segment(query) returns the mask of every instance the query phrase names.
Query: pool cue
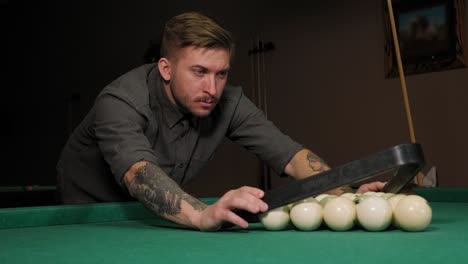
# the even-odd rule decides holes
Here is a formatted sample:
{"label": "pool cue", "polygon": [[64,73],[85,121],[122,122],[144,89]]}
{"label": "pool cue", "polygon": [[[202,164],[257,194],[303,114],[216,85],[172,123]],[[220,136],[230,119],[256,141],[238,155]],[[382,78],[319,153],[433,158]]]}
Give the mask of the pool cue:
{"label": "pool cue", "polygon": [[[258,43],[260,52],[259,55],[259,75],[261,79],[262,84],[259,88],[261,91],[261,95],[263,104],[262,105],[262,109],[266,118],[268,118],[268,114],[267,91],[267,76],[266,78],[267,72],[266,73],[265,55],[266,51],[265,46],[265,42],[261,33],[260,38]],[[271,176],[271,171],[269,166],[264,162],[263,165],[263,170],[265,182],[265,189],[269,191],[272,187]]]}
{"label": "pool cue", "polygon": [[[268,84],[266,75],[267,75],[266,69],[265,58],[266,49],[265,48],[265,42],[262,34],[260,34],[258,43],[259,47],[259,78],[262,84],[259,86],[260,94],[262,101],[262,108],[261,108],[264,113],[265,117],[268,118],[267,87]],[[263,169],[265,185],[265,189],[269,191],[272,187],[271,176],[271,171],[269,166],[263,161]]]}
{"label": "pool cue", "polygon": [[[404,73],[400,51],[399,42],[396,27],[393,10],[392,5],[392,0],[387,0],[387,3],[390,21],[396,58],[397,60],[398,69],[400,80],[403,96],[408,125],[410,135],[411,143],[416,143],[416,139],[413,124],[411,112],[407,90],[406,82]],[[417,173],[417,185],[421,186],[423,182],[423,176],[421,172]]]}

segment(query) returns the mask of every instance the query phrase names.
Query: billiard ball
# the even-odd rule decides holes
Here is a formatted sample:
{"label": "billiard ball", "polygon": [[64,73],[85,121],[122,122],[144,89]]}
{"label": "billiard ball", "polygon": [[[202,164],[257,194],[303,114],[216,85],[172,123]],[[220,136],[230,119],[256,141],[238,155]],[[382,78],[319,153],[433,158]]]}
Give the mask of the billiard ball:
{"label": "billiard ball", "polygon": [[392,219],[392,225],[398,228],[399,228],[398,224],[395,217],[395,210],[396,206],[401,199],[407,195],[404,194],[396,194],[387,199],[387,200],[390,204],[391,205],[393,214]]}
{"label": "billiard ball", "polygon": [[324,208],[327,203],[332,200],[338,197],[337,195],[329,195],[320,200],[320,202],[319,202],[323,208]]}
{"label": "billiard ball", "polygon": [[265,229],[273,231],[281,230],[285,229],[288,225],[290,221],[289,208],[288,206],[283,206],[276,208],[260,214],[259,218]]}
{"label": "billiard ball", "polygon": [[356,206],[357,212],[357,218],[360,225],[365,229],[369,231],[381,231],[385,229],[390,225],[392,218],[392,211],[390,203],[385,199],[379,196],[371,196],[362,201]]}
{"label": "billiard ball", "polygon": [[357,199],[358,195],[354,193],[344,193],[340,195],[340,197],[344,197],[349,199],[354,202]]}
{"label": "billiard ball", "polygon": [[387,200],[395,195],[395,193],[385,193],[381,196],[386,199],[387,199]]}
{"label": "billiard ball", "polygon": [[427,228],[430,223],[432,219],[432,210],[427,201],[423,198],[417,195],[407,195],[400,200],[396,206],[394,212],[395,216],[395,220],[399,228],[406,231],[421,231]]}
{"label": "billiard ball", "polygon": [[319,202],[324,198],[330,195],[331,194],[328,194],[324,193],[326,194],[321,194],[315,197],[315,199]]}
{"label": "billiard ball", "polygon": [[307,197],[309,198],[305,198],[297,201],[293,203],[291,208],[298,204],[309,202],[312,203],[318,203],[318,201],[313,197]]}
{"label": "billiard ball", "polygon": [[333,230],[338,231],[346,231],[352,228],[354,225],[356,217],[356,206],[354,202],[347,198],[341,197],[337,197],[329,200],[326,204],[323,209],[323,219],[326,225]]}
{"label": "billiard ball", "polygon": [[297,201],[293,203],[288,204],[289,210],[291,210],[294,206],[298,204],[307,202],[318,203],[318,201],[313,197],[308,197]]}
{"label": "billiard ball", "polygon": [[323,211],[322,207],[319,203],[315,202],[303,202],[297,204],[293,206],[290,212],[291,223],[292,222],[294,226],[300,230],[307,231],[311,231],[317,229],[321,225],[323,217]]}
{"label": "billiard ball", "polygon": [[361,194],[362,195],[358,195],[355,200],[355,203],[359,203],[370,197],[371,197],[371,195],[367,195]]}
{"label": "billiard ball", "polygon": [[391,206],[393,211],[395,210],[396,206],[401,199],[407,195],[403,194],[396,194],[391,197],[387,199]]}

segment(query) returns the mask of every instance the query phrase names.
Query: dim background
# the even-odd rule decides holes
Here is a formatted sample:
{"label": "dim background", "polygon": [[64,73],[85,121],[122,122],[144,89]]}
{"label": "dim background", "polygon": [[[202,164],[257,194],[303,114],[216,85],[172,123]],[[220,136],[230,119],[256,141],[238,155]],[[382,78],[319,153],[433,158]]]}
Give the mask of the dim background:
{"label": "dim background", "polygon": [[[1,1],[2,42],[8,45],[2,49],[3,74],[2,89],[3,153],[0,186],[43,185],[55,185],[55,166],[61,149],[70,133],[91,107],[95,97],[103,87],[122,74],[144,63],[148,50],[158,44],[164,21],[183,11],[194,10],[201,11],[216,18],[234,34],[237,48],[230,78],[231,83],[243,86],[245,92],[250,98],[255,93],[250,51],[256,38],[273,43],[275,48],[264,55],[267,87],[268,116],[281,130],[316,153],[334,167],[386,148],[410,141],[399,78],[384,78],[384,1],[367,0],[351,1],[291,1],[274,3],[270,1],[175,1],[139,1],[107,0],[103,1]],[[433,166],[437,167],[438,187],[468,187],[468,153],[468,68],[451,70],[407,76],[407,83],[417,141],[422,144],[427,162],[424,173]],[[226,141],[202,175],[184,188],[196,196],[218,196],[230,189],[245,185],[262,186],[262,165],[256,158],[238,146]],[[286,183],[288,179],[272,175],[272,188]],[[468,40],[466,14],[464,39]]]}

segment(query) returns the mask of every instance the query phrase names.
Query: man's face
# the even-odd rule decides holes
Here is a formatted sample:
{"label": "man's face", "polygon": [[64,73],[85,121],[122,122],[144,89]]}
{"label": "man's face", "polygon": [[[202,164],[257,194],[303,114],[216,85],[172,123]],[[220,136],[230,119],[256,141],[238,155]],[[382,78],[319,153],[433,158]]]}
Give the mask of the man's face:
{"label": "man's face", "polygon": [[170,69],[170,76],[169,85],[165,86],[166,92],[171,101],[181,107],[183,111],[189,112],[196,116],[202,117],[210,114],[218,102],[222,94],[227,81],[228,74],[230,63],[230,56],[229,51],[222,49],[211,49],[191,47],[187,47],[180,50],[176,58],[168,60]]}

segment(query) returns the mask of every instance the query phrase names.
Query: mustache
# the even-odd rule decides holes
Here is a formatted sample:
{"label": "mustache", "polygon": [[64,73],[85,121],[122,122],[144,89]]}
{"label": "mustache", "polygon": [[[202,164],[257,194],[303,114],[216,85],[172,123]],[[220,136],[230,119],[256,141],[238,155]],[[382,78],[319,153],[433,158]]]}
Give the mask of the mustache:
{"label": "mustache", "polygon": [[195,100],[198,102],[213,103],[217,103],[219,100],[220,99],[214,96],[199,96],[201,97],[197,97]]}

